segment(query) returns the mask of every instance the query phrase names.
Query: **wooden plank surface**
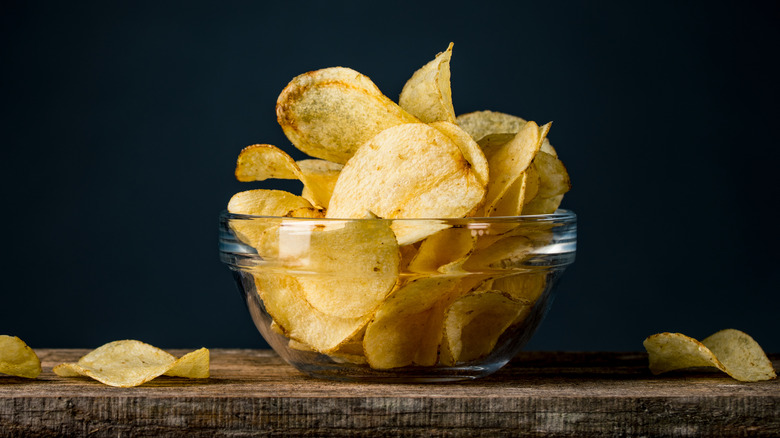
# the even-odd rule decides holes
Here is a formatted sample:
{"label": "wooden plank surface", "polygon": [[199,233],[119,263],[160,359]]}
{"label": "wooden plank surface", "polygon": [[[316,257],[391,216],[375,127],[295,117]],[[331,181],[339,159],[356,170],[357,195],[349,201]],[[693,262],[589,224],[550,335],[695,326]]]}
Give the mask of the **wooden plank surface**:
{"label": "wooden plank surface", "polygon": [[[495,375],[476,381],[440,384],[383,384],[335,382],[310,379],[282,362],[273,352],[262,350],[212,350],[211,379],[201,380],[162,377],[136,388],[111,388],[86,378],[60,378],[50,371],[55,364],[79,359],[87,350],[36,350],[42,360],[44,373],[36,380],[0,376],[0,436],[291,436],[296,435],[379,436],[383,435],[468,436],[780,436],[780,380],[745,384],[718,373],[677,373],[654,377],[647,371],[647,357],[642,353],[523,353]],[[780,364],[780,355],[770,355],[776,369]]]}

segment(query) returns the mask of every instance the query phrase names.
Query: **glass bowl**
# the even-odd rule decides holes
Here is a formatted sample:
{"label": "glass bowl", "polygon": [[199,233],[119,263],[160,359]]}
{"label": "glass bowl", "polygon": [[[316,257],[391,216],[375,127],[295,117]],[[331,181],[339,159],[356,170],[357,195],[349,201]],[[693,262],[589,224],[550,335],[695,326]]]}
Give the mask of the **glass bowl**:
{"label": "glass bowl", "polygon": [[495,218],[427,219],[336,219],[268,217],[221,213],[219,247],[221,260],[229,266],[256,326],[266,341],[284,360],[306,374],[319,378],[358,381],[418,382],[455,381],[483,377],[500,369],[529,341],[551,305],[555,283],[566,267],[574,261],[576,249],[576,214],[562,209],[554,214]]}

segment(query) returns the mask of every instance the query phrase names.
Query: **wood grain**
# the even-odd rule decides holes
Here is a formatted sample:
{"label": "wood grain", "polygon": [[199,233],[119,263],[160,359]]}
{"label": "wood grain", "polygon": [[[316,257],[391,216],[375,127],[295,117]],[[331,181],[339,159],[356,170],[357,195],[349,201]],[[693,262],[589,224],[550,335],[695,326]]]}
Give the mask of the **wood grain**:
{"label": "wood grain", "polygon": [[[780,381],[740,383],[721,373],[683,372],[653,377],[647,369],[647,356],[641,353],[523,353],[493,376],[470,382],[438,384],[377,384],[322,381],[308,378],[282,362],[273,352],[261,350],[212,350],[212,378],[201,380],[162,377],[136,388],[111,388],[86,378],[60,378],[50,371],[55,364],[79,359],[87,350],[37,350],[45,371],[36,381],[0,375],[0,436],[292,436],[296,435],[317,436],[516,436],[780,436]],[[780,355],[770,355],[777,370]]]}

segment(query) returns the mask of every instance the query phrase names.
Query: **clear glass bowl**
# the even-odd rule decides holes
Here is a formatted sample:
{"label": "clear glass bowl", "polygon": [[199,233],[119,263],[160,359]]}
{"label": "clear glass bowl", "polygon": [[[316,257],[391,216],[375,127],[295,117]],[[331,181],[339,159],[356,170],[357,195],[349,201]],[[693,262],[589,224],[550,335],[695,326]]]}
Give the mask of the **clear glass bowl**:
{"label": "clear glass bowl", "polygon": [[254,322],[264,339],[284,360],[306,374],[319,378],[359,381],[422,382],[453,381],[483,377],[500,369],[529,341],[551,304],[556,280],[574,260],[576,249],[576,214],[561,209],[556,214],[497,218],[429,219],[338,219],[263,217],[222,213],[220,217],[220,258],[231,269]]}

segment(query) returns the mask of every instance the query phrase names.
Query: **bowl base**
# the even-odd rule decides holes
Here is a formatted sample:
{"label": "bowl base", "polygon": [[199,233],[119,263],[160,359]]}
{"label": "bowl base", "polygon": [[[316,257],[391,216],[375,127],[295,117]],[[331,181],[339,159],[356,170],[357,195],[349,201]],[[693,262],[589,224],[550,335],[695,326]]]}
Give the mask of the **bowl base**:
{"label": "bowl base", "polygon": [[330,367],[329,364],[291,363],[294,367],[313,378],[341,381],[370,383],[439,383],[465,381],[477,379],[494,373],[503,366],[505,362],[487,364],[440,367],[406,367],[399,369],[377,370],[364,365],[356,365],[334,364]]}

